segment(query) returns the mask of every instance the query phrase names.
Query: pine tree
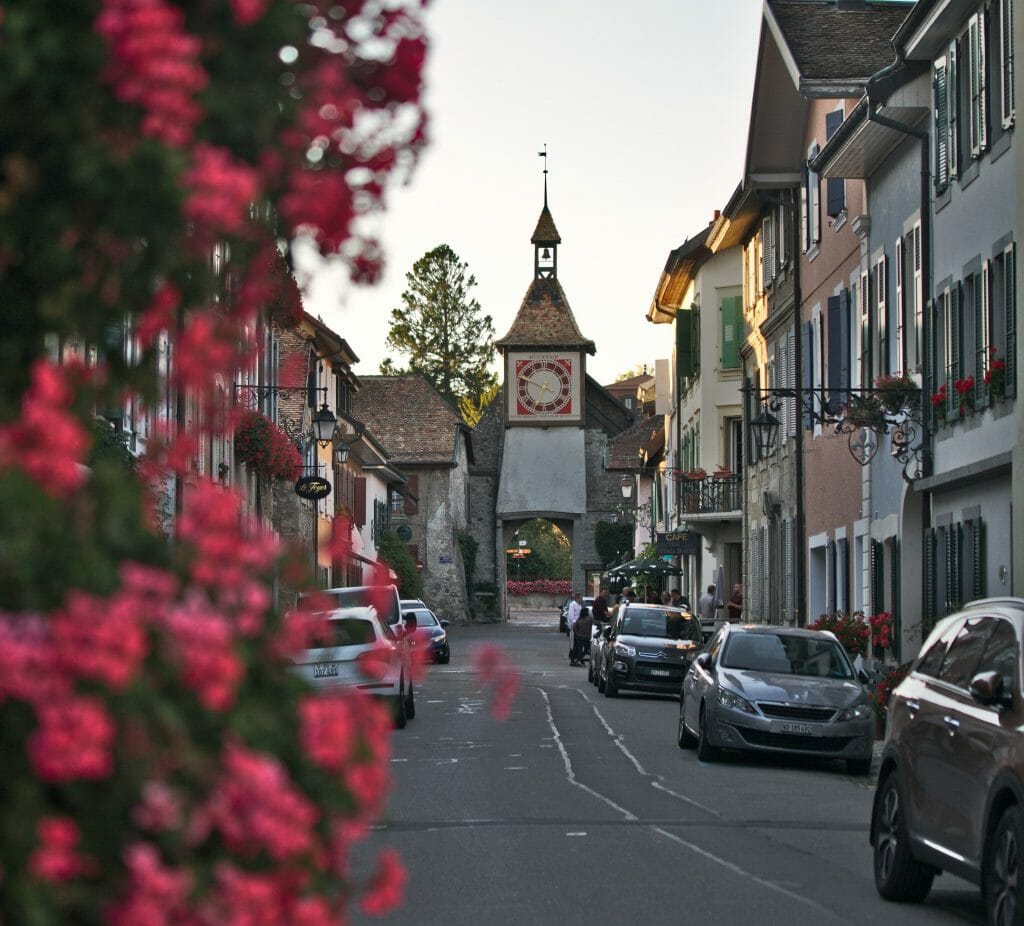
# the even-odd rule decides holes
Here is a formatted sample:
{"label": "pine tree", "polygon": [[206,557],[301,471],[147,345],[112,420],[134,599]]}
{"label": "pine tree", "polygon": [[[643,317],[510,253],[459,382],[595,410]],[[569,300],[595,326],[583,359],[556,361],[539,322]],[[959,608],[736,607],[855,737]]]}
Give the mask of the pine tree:
{"label": "pine tree", "polygon": [[390,357],[379,366],[383,374],[421,372],[432,382],[439,392],[457,406],[462,398],[477,399],[497,382],[496,374],[487,368],[493,357],[494,330],[491,316],[481,314],[480,303],[470,295],[477,282],[467,266],[447,244],[441,244],[423,255],[406,275],[408,287],[402,295],[403,307],[392,309],[390,331],[386,342],[389,348],[409,357],[407,369],[399,368]]}

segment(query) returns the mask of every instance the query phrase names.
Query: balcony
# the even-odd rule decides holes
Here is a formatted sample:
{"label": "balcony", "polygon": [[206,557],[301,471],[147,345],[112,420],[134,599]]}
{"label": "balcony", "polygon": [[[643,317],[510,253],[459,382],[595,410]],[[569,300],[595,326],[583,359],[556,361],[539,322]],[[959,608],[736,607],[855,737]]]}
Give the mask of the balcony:
{"label": "balcony", "polygon": [[742,476],[737,474],[721,475],[703,475],[686,474],[681,477],[678,486],[679,510],[688,517],[696,515],[728,515],[734,517],[741,513],[742,505]]}

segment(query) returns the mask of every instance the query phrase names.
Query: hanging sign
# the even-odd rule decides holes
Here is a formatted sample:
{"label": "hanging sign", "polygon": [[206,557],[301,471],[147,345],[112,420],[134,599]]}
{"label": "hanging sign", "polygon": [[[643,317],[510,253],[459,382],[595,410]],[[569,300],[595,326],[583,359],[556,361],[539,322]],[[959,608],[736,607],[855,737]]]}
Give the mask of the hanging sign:
{"label": "hanging sign", "polygon": [[700,534],[693,531],[677,531],[675,532],[658,532],[656,543],[656,554],[661,557],[674,556],[700,555],[702,538]]}
{"label": "hanging sign", "polygon": [[332,484],[323,477],[315,475],[302,476],[295,484],[294,491],[300,497],[309,500],[319,500],[328,496],[332,490]]}

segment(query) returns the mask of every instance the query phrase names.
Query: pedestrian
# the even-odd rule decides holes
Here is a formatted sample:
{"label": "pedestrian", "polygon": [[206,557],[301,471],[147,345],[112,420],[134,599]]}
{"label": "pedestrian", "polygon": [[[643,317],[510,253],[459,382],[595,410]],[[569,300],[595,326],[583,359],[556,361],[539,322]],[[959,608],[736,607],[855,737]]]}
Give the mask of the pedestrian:
{"label": "pedestrian", "polygon": [[671,602],[673,607],[689,609],[689,601],[687,596],[683,595],[677,587],[671,590]]}
{"label": "pedestrian", "polygon": [[569,658],[572,662],[575,647],[574,643],[573,628],[581,613],[583,597],[582,593],[576,593],[568,606],[566,620],[570,642]]}
{"label": "pedestrian", "polygon": [[599,629],[610,622],[610,618],[608,602],[609,590],[606,586],[601,586],[599,590],[599,595],[595,597],[591,609],[593,620]]}
{"label": "pedestrian", "polygon": [[698,600],[698,613],[702,624],[709,625],[713,624],[715,620],[716,604],[716,586],[714,584],[707,586],[707,590]]}
{"label": "pedestrian", "polygon": [[661,593],[661,604],[664,606],[670,606],[672,603],[672,598],[671,594],[667,589]]}
{"label": "pedestrian", "polygon": [[737,623],[740,621],[743,609],[743,602],[742,585],[739,583],[735,583],[732,593],[726,605],[727,614],[727,618],[730,623]]}
{"label": "pedestrian", "polygon": [[594,623],[590,608],[584,606],[573,626],[573,637],[574,643],[571,661],[572,666],[583,666],[584,657],[589,654],[591,636]]}
{"label": "pedestrian", "polygon": [[633,593],[631,586],[627,584],[620,591],[618,601],[619,604],[624,604],[629,602]]}

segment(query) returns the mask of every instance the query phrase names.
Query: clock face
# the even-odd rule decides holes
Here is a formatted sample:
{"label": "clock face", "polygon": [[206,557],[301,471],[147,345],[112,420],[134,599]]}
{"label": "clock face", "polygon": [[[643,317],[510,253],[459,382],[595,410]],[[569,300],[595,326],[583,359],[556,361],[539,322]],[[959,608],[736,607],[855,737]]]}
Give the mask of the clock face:
{"label": "clock face", "polygon": [[513,385],[510,406],[510,417],[534,419],[548,417],[561,420],[577,417],[579,413],[577,363],[577,357],[553,354],[529,354],[510,357]]}

